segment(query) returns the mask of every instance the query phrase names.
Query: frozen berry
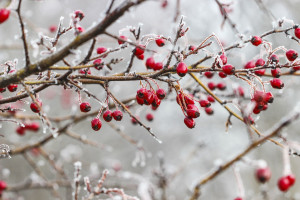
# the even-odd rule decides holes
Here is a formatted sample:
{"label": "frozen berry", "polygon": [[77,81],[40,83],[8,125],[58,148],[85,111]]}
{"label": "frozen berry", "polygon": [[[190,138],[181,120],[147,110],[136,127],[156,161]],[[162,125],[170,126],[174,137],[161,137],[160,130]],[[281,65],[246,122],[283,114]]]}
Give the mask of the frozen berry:
{"label": "frozen berry", "polygon": [[251,43],[255,46],[259,46],[262,42],[262,39],[258,36],[253,36],[251,39]]}
{"label": "frozen berry", "polygon": [[285,177],[282,177],[279,179],[277,184],[280,191],[281,190],[283,192],[289,191],[288,190],[290,186],[290,182],[288,178],[289,177],[283,176]]}
{"label": "frozen berry", "polygon": [[214,90],[216,87],[215,83],[213,82],[209,82],[207,85],[210,90]]}
{"label": "frozen berry", "polygon": [[17,134],[20,135],[24,135],[26,130],[25,127],[19,126],[16,130]]}
{"label": "frozen berry", "polygon": [[32,131],[36,131],[35,132],[39,130],[40,126],[39,123],[35,122],[31,122],[33,123],[27,124],[26,123],[25,128]]}
{"label": "frozen berry", "polygon": [[218,83],[216,87],[220,90],[222,91],[226,89],[226,84],[222,82],[220,83]]}
{"label": "frozen berry", "polygon": [[199,102],[201,107],[208,107],[212,104],[207,100],[200,100]]}
{"label": "frozen berry", "polygon": [[162,100],[163,99],[165,98],[166,94],[166,92],[162,89],[161,88],[157,90],[156,93],[157,97]]}
{"label": "frozen berry", "polygon": [[226,78],[227,77],[227,73],[226,75],[222,70],[220,73],[219,71],[219,77],[222,78]]}
{"label": "frozen berry", "polygon": [[177,66],[176,70],[178,75],[181,77],[184,77],[186,74],[188,70],[188,69],[185,63],[181,62],[177,65]]}
{"label": "frozen berry", "polygon": [[220,57],[220,58],[222,61],[223,65],[226,65],[227,63],[227,56],[226,58],[225,54],[222,54]]}
{"label": "frozen berry", "polygon": [[140,55],[135,56],[140,60],[144,60],[144,54],[140,54]]}
{"label": "frozen berry", "polygon": [[101,129],[102,125],[102,123],[100,119],[98,118],[94,118],[91,122],[91,126],[94,131],[97,131]]}
{"label": "frozen berry", "polygon": [[212,115],[214,112],[212,108],[211,107],[207,107],[206,106],[205,111],[208,115]]}
{"label": "frozen berry", "polygon": [[11,84],[7,86],[7,89],[11,92],[15,92],[17,90],[18,86],[17,84]]}
{"label": "frozen berry", "polygon": [[258,168],[256,171],[256,176],[257,180],[261,183],[264,183],[268,181],[271,177],[271,170],[267,167],[263,168]]}
{"label": "frozen berry", "polygon": [[300,39],[300,28],[295,28],[294,33],[297,38]]}
{"label": "frozen berry", "polygon": [[106,110],[103,114],[103,118],[106,122],[110,122],[111,121],[113,117],[112,116],[112,111],[110,110]]}
{"label": "frozen berry", "polygon": [[148,57],[145,64],[148,70],[149,69],[153,69],[154,68],[156,63],[155,62],[154,58],[153,57],[149,57],[149,59]]}
{"label": "frozen berry", "polygon": [[[38,113],[40,112],[40,107],[42,107],[42,103],[41,102],[37,100],[37,103],[33,102],[31,103],[30,107],[33,112]],[[37,105],[38,104],[40,105]]]}
{"label": "frozen berry", "polygon": [[282,79],[275,78],[271,80],[270,79],[270,83],[272,87],[278,89],[282,89],[284,87],[284,83],[280,80]]}
{"label": "frozen berry", "polygon": [[278,64],[279,62],[279,58],[276,54],[272,54],[270,57],[271,64]]}
{"label": "frozen berry", "polygon": [[81,112],[89,112],[91,109],[91,105],[87,102],[83,102],[80,104],[80,108]]}
{"label": "frozen berry", "polygon": [[5,181],[1,180],[0,181],[0,191],[2,191],[6,189],[7,187],[7,185]]}
{"label": "frozen berry", "polygon": [[85,15],[84,14],[81,10],[77,10],[73,13],[75,14],[75,18],[79,18],[79,20],[82,20],[83,19]]}
{"label": "frozen berry", "polygon": [[99,70],[103,69],[103,64],[101,59],[96,59],[96,61],[95,59],[93,63],[95,67],[95,69]]}
{"label": "frozen berry", "polygon": [[[125,43],[124,41],[127,41],[129,39],[126,36],[123,36],[123,35],[119,36],[120,39],[118,39],[118,43],[120,45]],[[122,40],[119,40],[122,39]],[[124,41],[123,41],[124,40]]]}
{"label": "frozen berry", "polygon": [[195,122],[192,118],[188,117],[185,117],[184,122],[187,127],[191,129],[195,127]]}
{"label": "frozen berry", "polygon": [[196,49],[196,46],[192,45],[190,45],[188,49],[188,50],[193,51]]}
{"label": "frozen berry", "polygon": [[149,121],[153,121],[154,117],[153,114],[149,113],[146,115],[146,119]]}
{"label": "frozen berry", "polygon": [[97,54],[101,54],[106,52],[107,50],[108,49],[104,47],[101,47],[97,48]]}
{"label": "frozen berry", "polygon": [[165,45],[165,40],[161,38],[157,39],[155,41],[157,45],[157,46],[161,47]]}
{"label": "frozen berry", "polygon": [[154,64],[153,70],[155,70],[155,71],[163,69],[163,63],[161,62],[157,62],[156,64],[155,62],[155,66]]}
{"label": "frozen berry", "polygon": [[272,69],[271,72],[272,76],[275,78],[279,78],[280,76],[280,69],[278,68],[274,68],[276,69]]}
{"label": "frozen berry", "polygon": [[140,88],[137,92],[138,97],[143,98],[146,96],[147,92],[148,92],[146,88]]}
{"label": "frozen berry", "polygon": [[3,8],[1,9],[0,10],[0,24],[4,22],[9,18],[10,14],[10,10],[6,9],[7,8]]}
{"label": "frozen berry", "polygon": [[210,94],[208,97],[207,95],[207,100],[212,103],[215,102],[214,96],[213,98]]}
{"label": "frozen berry", "polygon": [[232,75],[234,73],[235,69],[235,67],[229,64],[226,64],[228,65],[224,65],[222,68],[222,70],[225,74],[229,75]]}
{"label": "frozen berry", "polygon": [[204,73],[204,77],[205,76],[210,79],[211,78],[213,77],[214,73],[209,71],[207,71]]}
{"label": "frozen berry", "polygon": [[188,116],[188,117],[193,118],[198,118],[200,115],[200,113],[197,107],[193,104],[189,104],[188,106],[187,104],[187,108],[186,112]]}
{"label": "frozen berry", "polygon": [[255,62],[253,61],[249,61],[245,64],[244,69],[250,69],[255,68]]}
{"label": "frozen berry", "polygon": [[294,61],[298,56],[298,54],[295,50],[291,49],[287,51],[286,52],[286,56],[289,61]]}
{"label": "frozen berry", "polygon": [[112,114],[113,118],[117,121],[121,121],[123,117],[123,113],[119,110],[115,110]]}
{"label": "frozen berry", "polygon": [[135,52],[134,52],[136,56],[143,54],[144,54],[144,50],[145,46],[143,45],[139,45],[139,46],[135,48]]}

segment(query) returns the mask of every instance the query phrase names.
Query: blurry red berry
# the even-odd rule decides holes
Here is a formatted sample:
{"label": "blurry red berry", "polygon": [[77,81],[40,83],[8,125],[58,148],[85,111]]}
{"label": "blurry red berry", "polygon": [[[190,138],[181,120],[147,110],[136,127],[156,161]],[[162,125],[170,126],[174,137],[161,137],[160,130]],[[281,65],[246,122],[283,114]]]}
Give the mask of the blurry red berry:
{"label": "blurry red berry", "polygon": [[32,131],[38,131],[40,127],[39,123],[35,122],[31,122],[33,123],[27,124],[26,123],[25,128]]}
{"label": "blurry red berry", "polygon": [[154,58],[153,57],[149,57],[148,59],[147,57],[146,64],[145,62],[147,69],[153,69],[154,68],[156,63],[155,62]]}
{"label": "blurry red berry", "polygon": [[188,49],[188,50],[193,51],[196,49],[196,46],[192,45],[190,45]]}
{"label": "blurry red berry", "polygon": [[144,60],[144,54],[140,54],[140,55],[135,56],[140,60]]}
{"label": "blurry red berry", "polygon": [[271,177],[271,170],[267,167],[263,168],[260,168],[256,169],[256,176],[257,180],[261,183],[265,183],[265,182],[269,181],[269,180]]}
{"label": "blurry red berry", "polygon": [[207,85],[210,90],[214,90],[216,87],[215,83],[213,82],[209,82]]}
{"label": "blurry red berry", "polygon": [[205,76],[210,79],[211,78],[213,77],[214,73],[209,71],[207,71],[204,73],[204,77]]}
{"label": "blurry red berry", "polygon": [[278,181],[277,183],[279,190],[281,190],[283,192],[289,191],[288,190],[290,186],[290,182],[288,178],[289,177],[283,176],[285,177],[281,177]]}
{"label": "blurry red berry", "polygon": [[157,90],[156,93],[157,97],[162,100],[163,99],[165,98],[166,94],[166,92],[162,89],[161,88]]}
{"label": "blurry red berry", "polygon": [[145,46],[143,45],[139,45],[139,46],[135,48],[135,55],[137,56],[143,54],[144,54],[144,50]]}
{"label": "blurry red berry", "polygon": [[214,112],[212,108],[211,107],[207,107],[206,106],[205,111],[208,115],[212,115]]}
{"label": "blurry red berry", "polygon": [[295,28],[294,33],[297,38],[300,39],[300,28]]}
{"label": "blurry red berry", "polygon": [[19,126],[16,130],[17,134],[20,135],[24,135],[26,130],[25,127],[23,127]]}
{"label": "blurry red berry", "polygon": [[40,107],[42,107],[42,103],[41,102],[37,100],[37,102],[39,105],[39,106],[34,102],[31,103],[30,107],[33,112],[38,113],[40,112]]}
{"label": "blurry red berry", "polygon": [[227,74],[222,71],[220,72],[219,73],[219,77],[224,78],[228,77],[227,76]]}
{"label": "blurry red berry", "polygon": [[216,87],[220,90],[222,90],[222,91],[226,89],[226,84],[222,82],[220,83],[218,83]]}
{"label": "blurry red berry", "polygon": [[49,27],[49,31],[52,33],[56,32],[57,28],[57,26],[56,25],[52,25]]}
{"label": "blurry red berry", "polygon": [[245,64],[244,69],[250,69],[255,68],[255,62],[253,61],[249,61]]}
{"label": "blurry red berry", "polygon": [[80,26],[79,25],[76,29],[78,33],[80,33],[84,32],[84,28]]}
{"label": "blurry red berry", "polygon": [[197,107],[193,104],[189,104],[188,106],[187,104],[187,108],[186,112],[189,117],[194,118],[198,118],[200,115],[200,113]]}
{"label": "blurry red berry", "polygon": [[96,59],[96,61],[95,59],[93,63],[95,67],[95,69],[99,70],[103,69],[103,64],[101,59]]}
{"label": "blurry red berry", "polygon": [[275,78],[271,80],[270,79],[270,83],[272,87],[278,89],[282,89],[284,87],[284,83],[280,80],[282,79]]}
{"label": "blurry red berry", "polygon": [[18,86],[17,84],[11,84],[7,86],[7,89],[11,92],[15,92],[17,90]]}
{"label": "blurry red berry", "polygon": [[79,18],[79,20],[82,20],[83,19],[85,15],[84,14],[81,10],[77,10],[73,13],[75,14],[75,18]]}
{"label": "blurry red berry", "polygon": [[[118,37],[121,38],[119,39],[118,39],[118,44],[120,45],[125,43],[126,42],[122,41],[123,40],[128,41],[127,40],[129,39],[125,36],[122,35]],[[120,39],[123,39],[121,40]]]}
{"label": "blurry red berry", "polygon": [[288,179],[290,183],[290,186],[293,186],[296,180],[295,176],[292,174],[290,174],[286,176]]}
{"label": "blurry red berry", "polygon": [[103,47],[98,47],[100,48],[97,48],[96,52],[97,50],[97,54],[101,54],[107,51],[107,48]]}
{"label": "blurry red berry", "polygon": [[87,69],[81,69],[80,68],[79,73],[85,75],[89,74],[90,75],[91,74],[91,70],[89,68]]}
{"label": "blurry red berry", "polygon": [[3,8],[1,9],[0,10],[0,24],[4,22],[9,18],[10,14],[10,10],[6,9],[7,8]]}
{"label": "blurry red berry", "polygon": [[199,103],[201,107],[208,107],[212,104],[207,100],[200,100]]}
{"label": "blurry red berry", "polygon": [[6,88],[0,88],[0,93],[2,93],[6,91]]}
{"label": "blurry red berry", "polygon": [[153,114],[149,113],[146,115],[146,119],[149,121],[153,121],[154,117]]}
{"label": "blurry red berry", "polygon": [[207,100],[212,103],[216,101],[215,100],[214,97],[213,97],[209,95],[208,97],[207,95]]}
{"label": "blurry red berry", "polygon": [[154,64],[153,70],[155,70],[155,71],[163,69],[163,63],[161,62],[157,62],[156,64],[155,62],[155,66]]}
{"label": "blurry red berry", "polygon": [[7,185],[5,181],[1,180],[0,181],[0,190],[2,191],[6,189],[7,187]]}
{"label": "blurry red berry", "polygon": [[220,57],[220,58],[222,61],[223,65],[226,65],[227,63],[227,58],[225,54],[222,54]]}
{"label": "blurry red berry", "polygon": [[279,62],[279,58],[276,54],[272,54],[270,57],[271,64],[278,64]]}

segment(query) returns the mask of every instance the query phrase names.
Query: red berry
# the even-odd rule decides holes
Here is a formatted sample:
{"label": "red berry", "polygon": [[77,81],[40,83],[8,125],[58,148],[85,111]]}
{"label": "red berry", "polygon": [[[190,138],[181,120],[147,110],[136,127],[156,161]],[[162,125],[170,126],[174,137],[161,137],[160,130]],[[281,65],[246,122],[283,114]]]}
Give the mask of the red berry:
{"label": "red berry", "polygon": [[295,28],[294,33],[297,38],[300,39],[300,28]]}
{"label": "red berry", "polygon": [[207,100],[212,103],[216,101],[215,100],[214,97],[213,97],[209,95],[208,97],[207,95]]}
{"label": "red berry", "polygon": [[187,127],[191,129],[195,127],[195,122],[192,118],[188,117],[185,117],[184,122]]}
{"label": "red berry", "polygon": [[294,61],[298,56],[298,54],[295,50],[291,49],[287,51],[286,52],[286,56],[289,61]]}
{"label": "red berry", "polygon": [[96,59],[96,61],[95,59],[93,63],[95,67],[95,69],[99,70],[103,69],[103,64],[101,59]]}
{"label": "red berry", "polygon": [[200,113],[197,107],[193,104],[189,104],[188,106],[187,104],[187,108],[186,112],[188,116],[188,117],[193,118],[198,118],[200,115]]}
{"label": "red berry", "polygon": [[223,65],[226,65],[227,63],[227,56],[226,58],[225,54],[222,54],[220,57],[220,58],[222,61]]}
{"label": "red berry", "polygon": [[6,91],[6,88],[0,88],[0,93],[2,93]]}
{"label": "red berry", "polygon": [[144,97],[144,104],[148,105],[152,104],[153,100],[154,100],[154,96],[157,96],[155,95],[154,95],[152,91],[150,90],[148,90]]}
{"label": "red berry", "polygon": [[16,130],[17,134],[20,135],[24,135],[25,133],[25,129],[26,131],[25,127],[23,127],[19,126]]}
{"label": "red berry", "polygon": [[245,93],[243,87],[239,86],[238,88],[234,90],[235,94],[240,96],[243,97],[244,97]]}
{"label": "red berry", "polygon": [[186,74],[188,70],[188,69],[185,63],[181,62],[177,65],[177,66],[176,70],[178,75],[181,77],[184,77]]}
{"label": "red berry", "polygon": [[214,112],[212,108],[211,107],[207,107],[206,106],[205,111],[208,115],[212,115]]}
{"label": "red berry", "polygon": [[190,45],[188,49],[188,50],[193,51],[196,49],[196,46],[192,45]]}
{"label": "red berry", "polygon": [[244,69],[250,69],[255,68],[255,62],[254,61],[250,61],[246,63],[244,67]]}
{"label": "red berry", "polygon": [[49,31],[52,33],[56,32],[57,28],[57,26],[56,25],[52,25],[49,27]]}
{"label": "red berry", "polygon": [[262,102],[265,98],[265,93],[264,92],[259,90],[255,90],[253,96],[253,100],[259,103],[260,102]]}
{"label": "red berry", "polygon": [[7,185],[5,181],[1,180],[0,181],[0,191],[2,191],[6,189],[7,187]]}
{"label": "red berry", "polygon": [[137,96],[141,98],[144,98],[146,96],[147,92],[148,92],[146,88],[140,88],[137,92]]}
{"label": "red berry", "polygon": [[256,67],[264,66],[265,65],[265,61],[261,58],[257,60],[255,64]]}
{"label": "red berry", "polygon": [[293,186],[296,180],[295,176],[292,174],[290,174],[286,176],[288,179],[290,183],[290,186]]}
{"label": "red berry", "polygon": [[161,100],[165,98],[166,94],[164,90],[160,88],[160,90],[159,88],[156,92],[157,97]]}
{"label": "red berry", "polygon": [[153,69],[154,68],[156,63],[155,62],[154,58],[153,57],[149,57],[148,59],[147,57],[146,64],[145,62],[147,69]]}
{"label": "red berry", "polygon": [[91,74],[91,70],[89,69],[81,69],[80,68],[79,73],[84,75]]}
{"label": "red berry", "polygon": [[279,58],[276,54],[272,54],[270,57],[270,60],[272,64],[278,64],[279,62]]}
{"label": "red berry", "polygon": [[200,100],[199,102],[201,107],[208,107],[212,104],[207,100]]}
{"label": "red berry", "polygon": [[35,122],[31,122],[33,123],[27,124],[26,123],[25,128],[32,131],[38,131],[40,127],[39,123]]}
{"label": "red berry", "polygon": [[184,95],[184,99],[186,104],[194,104],[195,103],[193,99],[193,95],[191,94],[187,95]]}
{"label": "red berry", "polygon": [[154,64],[153,70],[155,70],[155,71],[163,69],[163,63],[161,62],[157,62],[156,64],[155,62],[155,66]]}
{"label": "red berry", "polygon": [[219,71],[219,77],[224,78],[228,77],[227,76],[227,74],[225,74],[225,73],[221,71],[220,73]]}
{"label": "red berry", "polygon": [[140,54],[140,55],[135,56],[140,60],[144,60],[144,54]]}
{"label": "red berry", "polygon": [[223,72],[228,75],[232,75],[234,73],[235,69],[235,67],[229,64],[225,65],[222,67]]}
{"label": "red berry", "polygon": [[83,19],[85,15],[84,14],[81,10],[77,10],[73,13],[75,14],[75,18],[79,18],[79,20],[82,20]]}
{"label": "red berry", "polygon": [[154,117],[153,114],[149,113],[146,115],[146,119],[149,121],[153,121]]}
{"label": "red berry", "polygon": [[39,106],[34,102],[31,103],[30,107],[33,112],[38,113],[40,112],[40,107],[42,107],[42,103],[41,102],[37,100],[37,102],[39,105]]}
{"label": "red berry", "polygon": [[224,90],[226,89],[226,84],[222,82],[220,83],[218,83],[217,86],[218,89],[223,91]]}
{"label": "red berry", "polygon": [[271,80],[270,79],[270,83],[272,87],[278,89],[282,89],[284,87],[284,83],[280,80],[282,79],[275,78]]}
{"label": "red berry", "polygon": [[97,47],[97,54],[101,54],[107,51],[107,48],[103,47],[99,47],[98,49]]}
{"label": "red berry", "polygon": [[278,68],[274,68],[276,69],[272,69],[271,72],[272,76],[275,78],[279,78],[280,76],[280,69]]}
{"label": "red berry", "polygon": [[266,70],[264,69],[260,69],[262,70],[257,70],[256,69],[255,74],[259,76],[263,76],[264,75]]}
{"label": "red berry", "polygon": [[[131,121],[133,125],[139,124],[138,123],[138,121],[134,118],[132,116]],[[138,118],[137,116],[136,118]]]}
{"label": "red berry", "polygon": [[91,105],[87,102],[83,102],[80,104],[80,108],[81,112],[89,112],[91,109]]}
{"label": "red berry", "polygon": [[251,40],[251,43],[255,46],[257,46],[261,44],[262,43],[262,39],[258,36],[253,36]]}
{"label": "red berry", "polygon": [[157,39],[155,41],[157,45],[157,46],[161,47],[165,45],[165,40],[161,38]]}
{"label": "red berry", "polygon": [[102,125],[102,123],[100,119],[98,118],[94,118],[91,122],[91,126],[94,131],[97,131],[101,129]]}
{"label": "red berry", "polygon": [[267,167],[263,168],[258,168],[256,171],[256,176],[257,180],[261,183],[264,183],[268,181],[271,177],[271,170]]}
{"label": "red berry", "polygon": [[117,121],[121,121],[123,117],[123,113],[119,110],[115,110],[112,114],[113,118]]}
{"label": "red berry", "polygon": [[216,87],[215,83],[211,82],[208,83],[208,87],[210,90],[214,90]]}
{"label": "red berry", "polygon": [[84,28],[80,26],[79,25],[76,29],[78,33],[80,33],[84,32]]}
{"label": "red berry", "polygon": [[144,49],[142,49],[146,47],[143,45],[139,45],[139,46],[135,48],[135,55],[137,56],[143,54],[144,54]]}
{"label": "red berry", "polygon": [[129,39],[125,36],[122,35],[118,37],[121,38],[118,40],[118,44],[120,45],[126,43],[124,41],[120,40],[121,39],[122,39],[126,41]]}
{"label": "red berry", "polygon": [[10,14],[10,10],[9,10],[5,8],[1,9],[0,10],[0,24],[4,22],[9,18]]}
{"label": "red berry", "polygon": [[159,107],[159,106],[161,102],[161,100],[155,95],[154,94],[154,99],[151,104],[153,108],[154,106],[155,108]]}
{"label": "red berry", "polygon": [[207,71],[203,74],[208,78],[209,78],[209,79],[213,77],[214,73],[209,71]]}
{"label": "red berry", "polygon": [[143,105],[144,103],[144,99],[139,97],[140,96],[136,95],[136,99],[138,104]]}
{"label": "red berry", "polygon": [[11,84],[7,86],[7,89],[11,92],[15,92],[17,90],[18,86],[17,84]]}
{"label": "red berry", "polygon": [[108,110],[106,110],[103,114],[103,118],[106,122],[110,122],[112,119],[112,111]]}
{"label": "red berry", "polygon": [[281,190],[282,192],[286,192],[289,188],[290,186],[290,182],[287,176],[283,176],[285,177],[282,177],[279,179],[277,184],[280,191]]}

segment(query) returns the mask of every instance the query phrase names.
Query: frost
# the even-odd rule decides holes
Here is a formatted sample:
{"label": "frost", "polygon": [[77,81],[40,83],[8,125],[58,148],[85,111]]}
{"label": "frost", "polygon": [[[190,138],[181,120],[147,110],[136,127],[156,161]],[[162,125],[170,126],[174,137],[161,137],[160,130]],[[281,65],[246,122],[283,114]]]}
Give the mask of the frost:
{"label": "frost", "polygon": [[81,170],[82,166],[82,163],[79,161],[75,162],[74,165],[75,170],[78,170],[76,171]]}

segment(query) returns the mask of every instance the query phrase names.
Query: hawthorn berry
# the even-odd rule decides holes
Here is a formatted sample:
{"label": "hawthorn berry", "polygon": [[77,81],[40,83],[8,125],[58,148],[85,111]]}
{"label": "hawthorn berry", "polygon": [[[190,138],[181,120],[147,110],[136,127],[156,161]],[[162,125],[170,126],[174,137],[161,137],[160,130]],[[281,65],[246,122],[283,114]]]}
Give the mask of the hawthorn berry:
{"label": "hawthorn berry", "polygon": [[[134,118],[132,116],[131,121],[133,125],[135,125],[139,122]],[[136,116],[136,118],[137,118],[137,117]]]}
{"label": "hawthorn berry", "polygon": [[176,69],[177,73],[180,77],[184,77],[186,74],[188,70],[188,69],[185,63],[184,62],[180,62],[177,66]]}
{"label": "hawthorn berry", "polygon": [[201,107],[208,107],[212,104],[207,100],[200,100],[199,103]]}
{"label": "hawthorn berry", "polygon": [[216,87],[220,90],[222,91],[226,89],[226,84],[222,82],[220,83],[218,83]]}
{"label": "hawthorn berry", "polygon": [[229,75],[232,75],[235,71],[235,67],[229,64],[226,65],[225,64],[222,68],[222,70],[225,74]]}
{"label": "hawthorn berry", "polygon": [[[30,105],[31,110],[36,113],[39,113],[40,111],[40,107],[42,107],[42,102],[41,102],[37,100],[37,104],[36,102],[32,102]],[[40,105],[37,105],[38,104]]]}
{"label": "hawthorn berry", "polygon": [[139,46],[135,48],[134,52],[136,56],[138,56],[142,54],[144,54],[144,50],[145,46],[143,45],[139,45]]}
{"label": "hawthorn berry", "polygon": [[95,67],[95,69],[99,70],[103,69],[103,64],[101,59],[96,59],[96,61],[95,59],[93,63]]}
{"label": "hawthorn berry", "polygon": [[[123,35],[119,36],[120,39],[118,39],[118,43],[120,45],[125,43],[124,41],[127,41],[129,39],[126,36],[123,36]],[[122,39],[122,40],[119,40]],[[124,41],[121,41],[124,40]]]}
{"label": "hawthorn berry", "polygon": [[6,189],[7,187],[7,185],[5,181],[1,180],[0,181],[0,191],[2,191]]}
{"label": "hawthorn berry", "polygon": [[213,98],[210,94],[208,97],[207,95],[207,100],[212,103],[216,102],[215,101],[214,96]]}
{"label": "hawthorn berry", "polygon": [[136,94],[136,99],[138,104],[141,105],[145,104],[144,103],[144,99],[140,97],[137,95]]}
{"label": "hawthorn berry", "polygon": [[79,18],[80,22],[84,17],[85,15],[84,14],[81,10],[77,10],[73,13],[75,14],[75,18]]}
{"label": "hawthorn berry", "polygon": [[[256,67],[260,67],[265,65],[265,61],[262,59],[258,59],[255,64]],[[259,76],[263,76],[264,75],[266,70],[264,69],[259,69],[261,70],[257,70],[256,69],[255,74]]]}
{"label": "hawthorn berry", "polygon": [[77,32],[80,33],[84,32],[84,28],[80,26],[77,26],[76,29]]}
{"label": "hawthorn berry", "polygon": [[153,70],[155,70],[155,71],[163,69],[163,63],[161,62],[157,62],[156,64],[155,62],[155,66],[154,64]]}
{"label": "hawthorn berry", "polygon": [[295,176],[292,174],[290,174],[286,176],[288,179],[290,183],[290,186],[293,186],[296,180]]}
{"label": "hawthorn berry", "polygon": [[294,61],[298,56],[298,54],[295,50],[291,49],[286,51],[286,56],[289,61]]}
{"label": "hawthorn berry", "polygon": [[245,93],[244,89],[242,88],[244,87],[239,86],[238,88],[234,90],[235,94],[240,96],[243,97],[244,97]]}
{"label": "hawthorn berry", "polygon": [[149,69],[153,69],[154,68],[156,63],[155,62],[154,58],[153,57],[149,57],[149,59],[148,57],[145,64],[148,70]]}
{"label": "hawthorn berry", "polygon": [[204,77],[205,76],[210,79],[211,78],[213,77],[214,73],[209,71],[207,71],[204,73]]}
{"label": "hawthorn berry", "polygon": [[103,47],[98,47],[100,48],[97,48],[96,52],[97,50],[97,54],[101,54],[107,51],[107,48]]}
{"label": "hawthorn berry", "polygon": [[146,119],[149,121],[153,121],[154,117],[153,114],[149,113],[146,115]]}
{"label": "hawthorn berry", "polygon": [[212,108],[211,107],[207,107],[206,106],[205,111],[208,115],[212,115],[214,112]]}
{"label": "hawthorn berry", "polygon": [[91,105],[87,102],[83,102],[80,104],[80,108],[81,112],[89,112],[91,109]]}
{"label": "hawthorn berry", "polygon": [[144,98],[144,104],[148,105],[152,104],[153,100],[154,100],[154,96],[157,96],[155,95],[154,95],[152,91],[151,90],[147,90],[147,91]]}
{"label": "hawthorn berry", "polygon": [[97,118],[94,118],[91,122],[91,126],[94,131],[97,131],[101,129],[102,125],[102,123],[100,119],[96,117]]}
{"label": "hawthorn berry", "polygon": [[290,185],[290,181],[288,177],[286,176],[284,176],[280,178],[277,183],[279,190],[282,190],[280,191],[285,192],[289,189]]}
{"label": "hawthorn berry", "polygon": [[166,94],[166,93],[163,89],[159,88],[156,92],[157,97],[161,100],[165,98]]}
{"label": "hawthorn berry", "polygon": [[116,111],[113,111],[112,115],[115,120],[117,121],[121,121],[123,117],[123,115],[122,111],[118,110],[114,110]]}
{"label": "hawthorn berry", "polygon": [[270,79],[270,83],[273,88],[278,89],[282,89],[284,87],[284,83],[280,80],[282,79],[275,78],[271,80]]}
{"label": "hawthorn berry", "polygon": [[271,170],[267,167],[263,167],[265,168],[259,168],[257,169],[255,174],[257,179],[260,183],[264,183],[268,181],[269,181],[269,180],[271,177]]}
{"label": "hawthorn berry", "polygon": [[141,98],[144,98],[146,96],[147,92],[148,92],[146,88],[140,88],[137,92],[137,96]]}
{"label": "hawthorn berry", "polygon": [[272,54],[270,57],[271,64],[278,64],[279,62],[279,58],[276,54]]}
{"label": "hawthorn berry", "polygon": [[189,104],[188,106],[187,104],[187,108],[186,112],[189,117],[194,118],[198,118],[200,115],[200,113],[197,107],[193,104]]}
{"label": "hawthorn berry", "polygon": [[15,92],[17,90],[18,86],[17,84],[11,84],[7,86],[7,89],[11,92]]}
{"label": "hawthorn berry", "polygon": [[52,33],[56,32],[57,28],[57,26],[56,25],[52,25],[49,27],[49,31]]}
{"label": "hawthorn berry", "polygon": [[40,126],[39,123],[35,122],[31,122],[33,123],[27,124],[26,123],[25,128],[32,131],[36,131],[35,132],[39,130]]}
{"label": "hawthorn berry", "polygon": [[216,87],[215,83],[211,82],[209,82],[208,85],[207,85],[210,90],[214,90]]}
{"label": "hawthorn berry", "polygon": [[222,54],[220,57],[220,58],[222,61],[223,65],[226,65],[227,63],[227,58],[225,54]]}
{"label": "hawthorn berry", "polygon": [[226,74],[222,71],[218,73],[220,78],[226,78],[227,76],[227,74]]}
{"label": "hawthorn berry", "polygon": [[297,38],[300,39],[300,28],[295,28],[294,33]]}
{"label": "hawthorn berry", "polygon": [[274,68],[276,69],[271,69],[271,73],[274,78],[279,78],[280,76],[280,72],[282,71],[278,68]]}
{"label": "hawthorn berry", "polygon": [[255,46],[259,46],[262,42],[262,39],[258,36],[253,36],[251,39],[251,43]]}
{"label": "hawthorn berry", "polygon": [[265,93],[263,91],[259,90],[255,90],[253,96],[253,100],[257,102],[262,102],[263,101],[265,97]]}
{"label": "hawthorn berry", "polygon": [[17,134],[20,135],[25,135],[25,131],[26,131],[25,127],[19,126],[16,130]]}
{"label": "hawthorn berry", "polygon": [[264,98],[264,102],[271,103],[273,103],[274,98],[273,97],[272,93],[271,92],[267,92],[266,94],[265,92]]}
{"label": "hawthorn berry", "polygon": [[140,54],[140,55],[135,56],[140,60],[144,60],[144,54]]}
{"label": "hawthorn berry", "polygon": [[162,38],[158,38],[160,39],[156,39],[155,41],[157,45],[157,46],[161,47],[165,45],[165,40]]}
{"label": "hawthorn berry", "polygon": [[245,64],[244,69],[250,69],[255,68],[255,62],[253,61],[249,61]]}
{"label": "hawthorn berry", "polygon": [[158,108],[161,102],[161,100],[155,95],[154,94],[154,99],[151,104],[152,106],[157,108],[157,106]]}
{"label": "hawthorn berry", "polygon": [[110,110],[106,110],[103,114],[103,118],[106,122],[110,122],[111,121],[113,117],[112,116],[112,111]]}
{"label": "hawthorn berry", "polygon": [[195,122],[192,118],[188,117],[185,117],[184,122],[187,127],[191,129],[195,127]]}
{"label": "hawthorn berry", "polygon": [[0,24],[4,22],[9,18],[10,14],[10,10],[5,8],[1,8],[3,9],[0,9]]}

